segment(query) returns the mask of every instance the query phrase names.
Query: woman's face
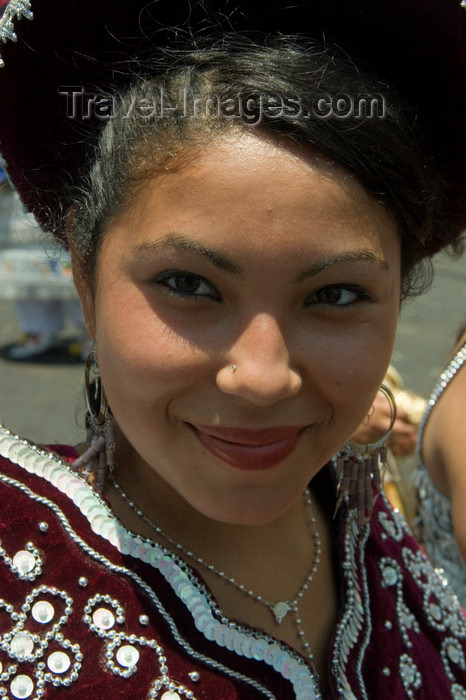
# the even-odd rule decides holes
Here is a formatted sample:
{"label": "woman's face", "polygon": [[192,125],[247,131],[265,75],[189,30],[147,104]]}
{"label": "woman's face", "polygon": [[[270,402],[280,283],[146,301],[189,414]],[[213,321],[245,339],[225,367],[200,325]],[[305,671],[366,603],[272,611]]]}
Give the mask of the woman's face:
{"label": "woman's face", "polygon": [[281,515],[302,493],[309,480],[344,443],[368,411],[390,360],[400,300],[400,252],[396,225],[383,208],[373,202],[352,177],[299,147],[292,149],[248,132],[224,137],[207,146],[200,157],[178,171],[167,172],[148,182],[131,207],[108,227],[99,256],[96,287],[92,301],[86,293],[85,310],[96,344],[102,379],[114,417],[126,440],[125,457],[155,473],[160,498],[177,498],[209,518],[236,524],[261,524]]}

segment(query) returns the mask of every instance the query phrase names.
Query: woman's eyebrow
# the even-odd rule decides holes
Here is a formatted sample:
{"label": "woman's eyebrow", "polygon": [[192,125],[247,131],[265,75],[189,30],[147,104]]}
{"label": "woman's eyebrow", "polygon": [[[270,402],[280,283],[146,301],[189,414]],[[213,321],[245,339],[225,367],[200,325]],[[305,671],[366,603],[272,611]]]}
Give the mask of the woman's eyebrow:
{"label": "woman's eyebrow", "polygon": [[143,242],[136,247],[134,252],[135,254],[151,250],[156,250],[162,248],[173,248],[185,251],[191,251],[202,255],[219,268],[233,275],[238,276],[241,272],[240,268],[234,263],[222,254],[192,239],[180,234],[171,233],[158,240]]}
{"label": "woman's eyebrow", "polygon": [[377,255],[372,249],[361,249],[360,250],[350,251],[339,253],[333,256],[328,257],[316,262],[310,267],[303,271],[298,277],[298,282],[302,281],[336,265],[343,263],[360,262],[366,262],[374,265],[385,271],[389,271],[389,265],[385,258]]}
{"label": "woman's eyebrow", "polygon": [[[157,240],[143,242],[134,249],[134,254],[142,253],[163,248],[172,248],[180,250],[194,252],[204,256],[217,267],[235,276],[239,276],[242,271],[240,267],[221,253],[181,234],[171,233]],[[356,262],[365,262],[376,265],[381,269],[386,271],[390,268],[385,258],[378,256],[372,249],[361,249],[339,253],[333,256],[327,256],[315,262],[298,275],[296,282],[300,282],[338,264]]]}

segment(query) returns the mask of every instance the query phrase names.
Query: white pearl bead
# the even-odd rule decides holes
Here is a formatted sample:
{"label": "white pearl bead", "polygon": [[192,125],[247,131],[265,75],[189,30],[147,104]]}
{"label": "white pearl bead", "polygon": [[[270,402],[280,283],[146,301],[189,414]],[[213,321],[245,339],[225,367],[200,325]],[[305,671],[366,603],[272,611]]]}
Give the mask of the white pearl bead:
{"label": "white pearl bead", "polygon": [[20,632],[14,636],[11,640],[10,645],[10,651],[16,656],[18,657],[30,655],[34,647],[34,643],[30,635],[24,632]]}
{"label": "white pearl bead", "polygon": [[13,560],[13,564],[21,573],[25,574],[29,573],[33,570],[36,565],[36,560],[32,553],[28,551],[24,550],[20,550],[14,555]]}
{"label": "white pearl bead", "polygon": [[162,695],[161,700],[181,700],[181,699],[178,693],[170,691],[167,691]]}
{"label": "white pearl bead", "polygon": [[50,670],[54,673],[60,674],[66,672],[69,668],[71,664],[71,660],[67,654],[63,652],[58,651],[52,653],[47,660],[47,665]]}
{"label": "white pearl bead", "polygon": [[390,566],[385,566],[382,572],[383,578],[386,585],[391,586],[396,584],[398,580],[398,573],[394,567]]}
{"label": "white pearl bead", "polygon": [[71,665],[71,660],[69,656],[63,651],[54,651],[47,660],[47,665],[52,672],[53,673],[64,673],[68,670]]}
{"label": "white pearl bead", "polygon": [[118,649],[116,656],[117,661],[121,666],[129,668],[136,665],[139,659],[140,654],[138,650],[134,646],[130,645],[124,645]]}
{"label": "white pearl bead", "polygon": [[112,612],[104,608],[100,608],[93,613],[93,621],[95,625],[101,629],[107,630],[113,627],[115,623],[115,618]]}
{"label": "white pearl bead", "polygon": [[39,601],[32,607],[32,615],[35,620],[40,623],[45,624],[49,622],[53,619],[55,612],[54,607],[47,601]]}
{"label": "white pearl bead", "polygon": [[30,697],[34,689],[34,684],[30,677],[26,675],[17,675],[12,681],[10,685],[10,689],[13,696],[21,699]]}
{"label": "white pearl bead", "polygon": [[453,644],[449,644],[447,648],[447,652],[450,659],[453,663],[458,664],[461,658],[461,655],[458,649]]}

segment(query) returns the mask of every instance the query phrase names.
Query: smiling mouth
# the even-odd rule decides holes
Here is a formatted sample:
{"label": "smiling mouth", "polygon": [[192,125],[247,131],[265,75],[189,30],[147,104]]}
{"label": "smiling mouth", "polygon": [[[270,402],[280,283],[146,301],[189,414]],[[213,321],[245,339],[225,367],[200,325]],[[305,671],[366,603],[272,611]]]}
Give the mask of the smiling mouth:
{"label": "smiling mouth", "polygon": [[305,426],[278,426],[270,428],[256,430],[239,428],[225,428],[188,424],[203,446],[207,448],[214,455],[235,468],[246,470],[262,470],[272,468],[284,460],[294,450],[303,431]]}

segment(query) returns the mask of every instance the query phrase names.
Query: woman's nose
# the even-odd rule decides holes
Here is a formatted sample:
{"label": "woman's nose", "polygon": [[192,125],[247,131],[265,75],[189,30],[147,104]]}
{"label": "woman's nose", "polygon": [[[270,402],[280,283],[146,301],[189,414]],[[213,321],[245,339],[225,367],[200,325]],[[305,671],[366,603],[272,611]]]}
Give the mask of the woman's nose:
{"label": "woman's nose", "polygon": [[236,340],[229,354],[229,361],[217,372],[217,385],[222,392],[243,398],[253,404],[260,406],[272,405],[299,392],[302,385],[302,379],[299,371],[290,365],[290,353],[282,331],[276,319],[268,314],[261,314],[254,317]]}

